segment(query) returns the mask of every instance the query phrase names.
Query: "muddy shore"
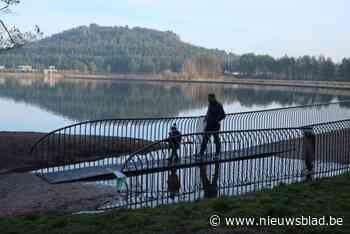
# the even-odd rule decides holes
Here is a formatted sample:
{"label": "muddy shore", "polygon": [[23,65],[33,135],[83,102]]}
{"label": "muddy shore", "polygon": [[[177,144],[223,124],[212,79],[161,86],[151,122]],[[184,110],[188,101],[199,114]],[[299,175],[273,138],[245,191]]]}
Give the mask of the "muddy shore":
{"label": "muddy shore", "polygon": [[58,166],[67,164],[66,158],[69,158],[69,163],[75,163],[98,160],[106,157],[110,155],[118,155],[126,152],[130,152],[142,148],[151,142],[140,139],[136,139],[115,137],[110,137],[88,136],[82,137],[78,135],[51,135],[49,142],[61,142],[60,145],[56,144],[45,145],[45,148],[38,146],[31,154],[30,152],[33,145],[42,137],[47,133],[27,132],[0,132],[0,175],[13,172],[25,172],[40,168],[44,165],[48,165],[47,157],[41,156],[44,152],[50,154],[49,161],[50,166]]}
{"label": "muddy shore", "polygon": [[76,212],[84,210],[93,210],[107,201],[112,199],[118,195],[116,188],[91,184],[77,183],[52,185],[32,174],[26,173],[13,173],[0,176],[0,216],[9,216],[48,212],[52,211],[61,212]]}
{"label": "muddy shore", "polygon": [[[26,171],[26,168],[30,167],[38,163],[33,155],[29,153],[32,146],[36,141],[42,137],[46,133],[26,132],[0,132],[0,216],[9,216],[26,214],[51,211],[68,212],[74,212],[84,210],[92,210],[108,200],[119,195],[114,187],[110,187],[92,184],[80,183],[63,184],[53,185],[48,183],[41,178],[27,172],[17,173],[20,171]],[[122,141],[118,141],[116,146],[120,147]]]}
{"label": "muddy shore", "polygon": [[33,158],[29,154],[30,149],[33,144],[42,137],[46,133],[28,132],[0,132],[0,175],[6,173],[26,167],[33,163]]}

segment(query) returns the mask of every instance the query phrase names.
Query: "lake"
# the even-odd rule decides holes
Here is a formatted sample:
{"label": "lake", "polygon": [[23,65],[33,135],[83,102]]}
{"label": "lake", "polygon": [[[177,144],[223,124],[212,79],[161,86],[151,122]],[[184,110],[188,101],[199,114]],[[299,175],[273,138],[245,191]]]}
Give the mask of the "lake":
{"label": "lake", "polygon": [[[0,82],[0,131],[26,131],[47,132],[75,122],[94,119],[160,117],[205,115],[207,107],[207,93],[215,93],[224,106],[227,113],[240,112],[340,101],[348,99],[349,92],[330,89],[260,86],[161,82],[72,79],[18,78],[9,78],[1,77]],[[236,195],[265,188],[271,188],[281,182],[288,183],[300,181],[303,176],[304,166],[304,161],[298,158],[288,157],[281,158],[275,155],[267,158],[258,158],[220,163],[218,195]],[[127,177],[123,183],[128,185],[132,194],[131,201],[135,203],[135,207],[140,207],[144,205],[141,201],[150,201],[151,206],[182,201],[192,201],[204,197],[199,167],[193,167],[176,170],[181,182],[180,194],[170,199],[165,185],[168,178],[168,171],[152,173],[137,177]],[[244,147],[275,141],[275,136],[285,139],[283,134],[272,134],[270,138],[265,135],[256,141],[250,139],[258,139],[253,133],[248,133],[251,138],[247,141],[235,141],[222,143],[222,151],[233,152],[238,149],[243,150],[245,156],[249,156]],[[163,129],[152,127],[153,121],[148,129],[157,129],[157,133],[149,134],[144,130],[132,131],[141,125],[128,125],[128,133],[124,132],[124,128],[120,128],[122,133],[132,135],[123,135],[113,131],[116,135],[149,140],[162,139],[166,136],[168,128]],[[84,162],[71,164],[66,161],[67,165],[51,168],[57,171],[70,170],[99,165],[110,165],[123,161],[127,157],[111,157],[91,162]],[[99,208],[108,208],[122,206],[128,203],[119,195],[104,204]],[[315,168],[321,173],[323,169],[336,168],[342,169],[340,164],[315,161]],[[193,140],[186,140],[186,146],[179,150],[180,155],[186,155],[186,151],[193,152],[199,144]],[[105,179],[93,183],[111,186],[119,186],[119,179]],[[70,158],[69,147],[56,147],[57,152],[62,155],[64,160]],[[45,147],[58,142],[66,142],[61,140],[55,141],[53,137],[44,144],[42,154],[38,154],[39,158],[43,155],[47,157]],[[67,131],[62,134],[52,135],[66,139],[67,133],[73,135],[81,128],[73,128],[73,132]],[[335,106],[349,113],[350,107],[348,103]],[[290,154],[300,155],[300,144],[291,151],[288,147]],[[83,128],[84,133],[90,133],[91,128],[102,129],[94,125],[87,131]],[[167,158],[169,152],[165,149],[163,156]],[[192,141],[192,150],[188,150],[189,145]],[[320,109],[316,108],[312,111],[319,113]],[[215,171],[211,165],[209,172]],[[41,172],[51,171],[45,168]],[[244,134],[239,139],[246,139]],[[83,150],[91,148],[82,146]],[[97,141],[103,144],[106,141]],[[289,175],[286,178],[280,175]],[[303,141],[290,141],[294,143]]]}
{"label": "lake", "polygon": [[215,93],[224,106],[226,113],[258,110],[328,102],[348,99],[347,93],[332,90],[305,88],[257,86],[212,84],[156,82],[91,80],[32,78],[14,78],[0,77],[0,102],[1,114],[0,131],[30,131],[47,132],[75,122],[94,119],[119,118],[167,117],[176,116],[187,116],[202,115],[206,113],[208,93]]}

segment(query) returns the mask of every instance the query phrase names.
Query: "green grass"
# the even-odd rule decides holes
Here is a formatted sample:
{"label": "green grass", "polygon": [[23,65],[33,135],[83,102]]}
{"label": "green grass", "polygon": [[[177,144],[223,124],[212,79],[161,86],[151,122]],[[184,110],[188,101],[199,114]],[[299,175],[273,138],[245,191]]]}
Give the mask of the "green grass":
{"label": "green grass", "polygon": [[[131,210],[121,209],[94,215],[75,215],[55,213],[39,214],[5,218],[0,219],[0,233],[24,233],[28,234],[51,233],[169,233],[292,233],[350,233],[350,173],[336,177],[323,179],[313,182],[290,185],[282,185],[272,190],[267,190],[238,197],[231,197],[203,200],[197,202],[163,206],[158,208]],[[292,227],[267,227],[263,228],[241,227],[228,227],[210,228],[208,220],[212,214],[218,214],[224,217],[289,217],[312,216],[316,217],[329,216],[343,218],[344,226]]]}

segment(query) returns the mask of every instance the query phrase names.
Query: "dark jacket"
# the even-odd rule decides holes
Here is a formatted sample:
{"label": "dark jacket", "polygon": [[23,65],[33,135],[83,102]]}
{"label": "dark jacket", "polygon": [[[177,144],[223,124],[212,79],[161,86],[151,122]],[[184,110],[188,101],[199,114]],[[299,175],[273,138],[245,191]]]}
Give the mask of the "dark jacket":
{"label": "dark jacket", "polygon": [[173,131],[175,132],[169,132],[169,139],[168,137],[169,146],[170,148],[176,150],[180,148],[181,138],[181,133],[177,130]]}
{"label": "dark jacket", "polygon": [[225,118],[225,114],[224,110],[222,106],[219,102],[216,101],[209,104],[208,111],[206,117],[206,126],[205,131],[219,131],[220,129],[220,121],[224,119]]}

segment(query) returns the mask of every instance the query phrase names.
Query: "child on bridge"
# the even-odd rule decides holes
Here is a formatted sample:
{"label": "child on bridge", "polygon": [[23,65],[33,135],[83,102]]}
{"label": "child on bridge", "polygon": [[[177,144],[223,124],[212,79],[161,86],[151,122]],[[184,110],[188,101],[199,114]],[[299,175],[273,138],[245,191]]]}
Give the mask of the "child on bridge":
{"label": "child on bridge", "polygon": [[174,123],[171,128],[169,133],[168,144],[169,144],[170,156],[168,159],[169,161],[178,160],[179,158],[177,151],[180,147],[181,139],[181,132],[177,130],[176,123]]}

